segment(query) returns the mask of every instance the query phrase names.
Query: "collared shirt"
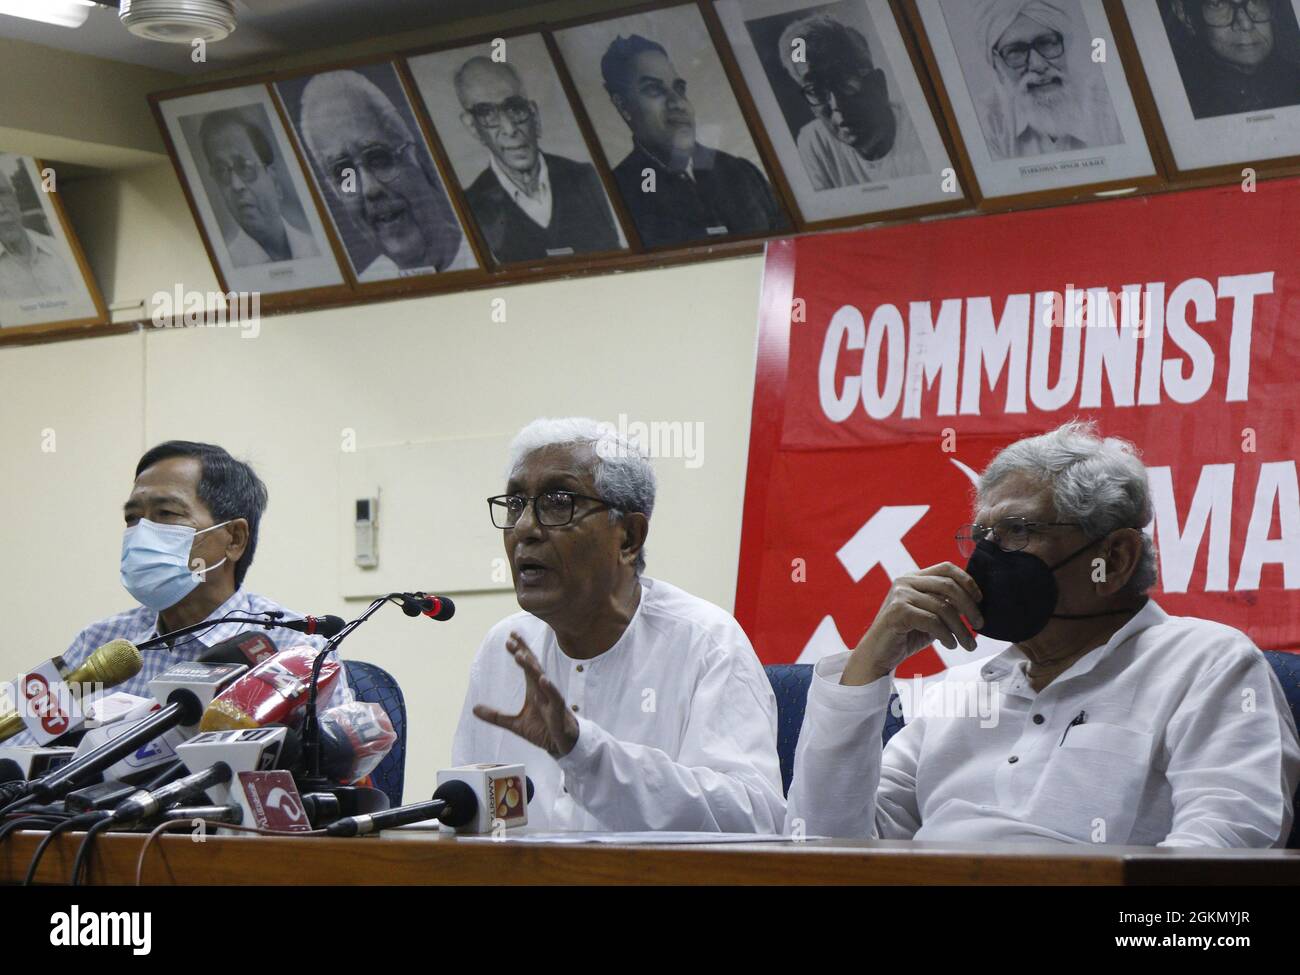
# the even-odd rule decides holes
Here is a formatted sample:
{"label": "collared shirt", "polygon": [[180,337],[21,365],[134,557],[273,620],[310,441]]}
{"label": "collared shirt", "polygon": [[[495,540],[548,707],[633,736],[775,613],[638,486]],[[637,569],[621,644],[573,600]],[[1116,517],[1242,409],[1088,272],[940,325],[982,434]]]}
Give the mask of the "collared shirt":
{"label": "collared shirt", "polygon": [[[260,265],[270,263],[276,263],[262,246],[241,228],[237,228],[235,236],[226,244],[232,263],[237,266]],[[315,242],[311,236],[299,230],[287,221],[282,220],[290,251],[289,261],[318,256],[319,251]]]}
{"label": "collared shirt", "polygon": [[982,842],[1007,841],[1264,848],[1285,845],[1292,821],[1292,798],[1300,776],[1300,742],[1284,693],[1269,663],[1244,634],[1225,625],[1189,617],[1170,617],[1151,600],[1103,646],[1086,654],[1037,694],[1029,684],[1026,655],[1013,645],[992,658],[955,667],[925,689],[922,711],[881,749],[881,735],[891,690],[888,678],[857,687],[837,683],[850,654],[830,656],[817,664],[796,754],[786,825],[791,831],[800,819],[805,833]]}
{"label": "collared shirt", "polygon": [[[640,601],[631,621],[612,647],[589,661],[566,657],[549,626],[529,613],[518,613],[496,624],[487,634],[472,665],[468,692],[453,745],[453,765],[480,763],[523,763],[536,789],[528,810],[529,825],[572,830],[672,830],[772,832],[780,828],[784,807],[776,743],[776,709],[773,691],[745,633],[728,613],[665,582],[642,577]],[[521,738],[473,716],[472,706],[481,703],[512,714],[524,704],[524,673],[504,647],[511,630],[524,638],[578,720],[579,740],[569,754],[557,760]]]}
{"label": "collared shirt", "polygon": [[530,195],[507,175],[494,155],[489,154],[489,165],[498,182],[509,198],[531,219],[542,228],[548,227],[551,221],[553,201],[548,168],[544,155],[539,151],[537,155],[539,170],[537,180],[536,195]]}
{"label": "collared shirt", "polygon": [[64,293],[73,285],[73,279],[52,238],[27,228],[26,233],[32,249],[28,259],[9,252],[0,244],[0,300],[20,300]]}
{"label": "collared shirt", "polygon": [[[143,667],[134,677],[108,690],[150,698],[149,682],[177,664],[196,660],[211,646],[243,632],[263,632],[282,650],[305,645],[321,650],[326,642],[322,638],[279,629],[264,630],[246,622],[228,621],[177,639],[171,648],[162,646],[142,651]],[[90,624],[80,632],[62,656],[69,669],[75,669],[96,649],[115,639],[124,639],[137,644],[159,635],[159,613],[142,606]],[[207,621],[214,621],[232,613],[254,615],[281,610],[289,619],[299,616],[264,596],[251,593],[241,587],[207,617]],[[332,707],[355,699],[343,680],[336,683],[334,693],[320,707]],[[34,744],[33,740],[24,732],[5,743],[13,745]]]}
{"label": "collared shirt", "polygon": [[901,105],[890,103],[896,122],[895,140],[889,152],[875,160],[866,159],[853,147],[835,138],[818,118],[804,126],[797,138],[797,148],[804,167],[815,191],[922,175],[932,171],[910,115]]}

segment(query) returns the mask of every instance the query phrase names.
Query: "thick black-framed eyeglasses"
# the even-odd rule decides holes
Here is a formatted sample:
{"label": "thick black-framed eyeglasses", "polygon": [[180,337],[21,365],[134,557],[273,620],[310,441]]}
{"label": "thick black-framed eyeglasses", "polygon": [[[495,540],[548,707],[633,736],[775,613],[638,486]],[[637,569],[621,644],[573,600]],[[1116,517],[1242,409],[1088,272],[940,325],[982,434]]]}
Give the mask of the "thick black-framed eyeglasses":
{"label": "thick black-framed eyeglasses", "polygon": [[502,114],[513,124],[518,125],[531,120],[534,114],[532,104],[528,99],[518,95],[513,95],[499,103],[481,102],[470,106],[469,111],[480,125],[489,128],[500,127]]}
{"label": "thick black-framed eyeglasses", "polygon": [[1019,70],[1027,66],[1031,50],[1036,51],[1040,56],[1049,61],[1054,61],[1064,54],[1064,39],[1061,33],[1053,31],[1035,38],[1032,42],[1026,43],[1020,42],[1010,43],[994,50],[1009,68]]}
{"label": "thick black-framed eyeglasses", "polygon": [[1238,10],[1244,10],[1252,23],[1266,23],[1272,21],[1272,10],[1270,0],[1202,0],[1201,7],[1202,18],[1208,26],[1227,27],[1234,23]]}
{"label": "thick black-framed eyeglasses", "polygon": [[553,490],[532,497],[516,494],[495,496],[487,499],[493,525],[499,529],[509,529],[515,526],[529,504],[533,505],[536,519],[543,527],[563,527],[573,520],[577,500],[589,500],[605,506],[610,506],[604,499],[562,490]]}
{"label": "thick black-framed eyeglasses", "polygon": [[1079,523],[1037,522],[1018,517],[1012,516],[1000,520],[991,527],[978,524],[968,524],[960,527],[955,537],[959,551],[966,557],[972,556],[978,542],[991,538],[1004,551],[1018,551],[1024,549],[1033,535],[1052,527],[1080,527]]}

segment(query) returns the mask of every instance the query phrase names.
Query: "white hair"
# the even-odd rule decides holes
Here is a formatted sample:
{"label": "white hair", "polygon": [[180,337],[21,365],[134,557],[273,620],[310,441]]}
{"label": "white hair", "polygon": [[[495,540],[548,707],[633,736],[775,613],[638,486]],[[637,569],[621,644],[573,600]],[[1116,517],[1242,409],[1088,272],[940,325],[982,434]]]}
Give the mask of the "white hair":
{"label": "white hair", "polygon": [[1125,588],[1127,594],[1143,596],[1157,580],[1156,550],[1151,536],[1142,529],[1154,518],[1147,472],[1133,443],[1114,437],[1099,437],[1095,423],[1075,420],[1047,433],[1013,442],[996,455],[981,475],[976,492],[977,504],[998,484],[1011,475],[1026,475],[1051,486],[1056,515],[1060,520],[1078,523],[1089,538],[1101,538],[1122,527],[1142,531],[1142,549],[1137,567]]}
{"label": "white hair", "polygon": [[412,139],[411,131],[402,115],[386,94],[366,76],[354,70],[337,70],[313,76],[304,87],[301,96],[299,115],[299,126],[303,139],[314,156],[318,153],[319,141],[316,125],[345,110],[348,100],[360,99],[388,131],[398,138]]}
{"label": "white hair", "polygon": [[[612,424],[583,417],[538,418],[521,429],[509,446],[506,479],[512,478],[529,454],[550,446],[586,446],[591,448],[593,480],[596,492],[610,507],[610,520],[615,521],[628,513],[636,512],[651,517],[654,507],[657,484],[653,466],[639,444],[622,436]],[[635,570],[639,576],[645,566],[645,548],[638,555]]]}

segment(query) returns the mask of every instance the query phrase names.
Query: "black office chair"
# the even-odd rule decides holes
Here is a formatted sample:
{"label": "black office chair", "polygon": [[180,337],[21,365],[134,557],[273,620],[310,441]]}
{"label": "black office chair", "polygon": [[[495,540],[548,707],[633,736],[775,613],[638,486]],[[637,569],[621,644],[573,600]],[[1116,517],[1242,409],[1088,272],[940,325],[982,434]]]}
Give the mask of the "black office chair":
{"label": "black office chair", "polygon": [[387,713],[397,737],[393,747],[371,774],[374,786],[388,795],[392,807],[402,805],[407,725],[405,701],[399,685],[389,673],[377,665],[353,660],[344,660],[348,682],[357,700],[380,705]]}

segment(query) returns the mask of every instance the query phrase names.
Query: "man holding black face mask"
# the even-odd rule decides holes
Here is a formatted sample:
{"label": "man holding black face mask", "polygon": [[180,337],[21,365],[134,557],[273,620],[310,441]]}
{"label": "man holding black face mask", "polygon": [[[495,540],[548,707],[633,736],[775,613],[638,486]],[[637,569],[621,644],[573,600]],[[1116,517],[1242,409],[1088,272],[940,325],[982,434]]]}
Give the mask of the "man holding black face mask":
{"label": "man holding black face mask", "polygon": [[[1292,796],[1300,776],[1300,742],[1282,690],[1265,658],[1243,633],[1211,621],[1168,615],[1145,595],[1156,578],[1154,546],[1141,528],[1153,519],[1146,472],[1131,444],[1097,436],[1091,424],[1070,423],[1050,433],[1016,442],[997,455],[978,481],[975,523],[958,532],[958,545],[970,559],[965,570],[945,562],[896,579],[876,618],[854,650],[818,662],[796,756],[785,827],[813,834],[972,841],[1043,841],[1179,846],[1264,847],[1284,845],[1292,823]],[[993,657],[951,669],[927,688],[907,725],[880,749],[893,668],[932,642],[975,649],[974,631],[1013,644]],[[997,696],[993,720],[967,702]]]}

